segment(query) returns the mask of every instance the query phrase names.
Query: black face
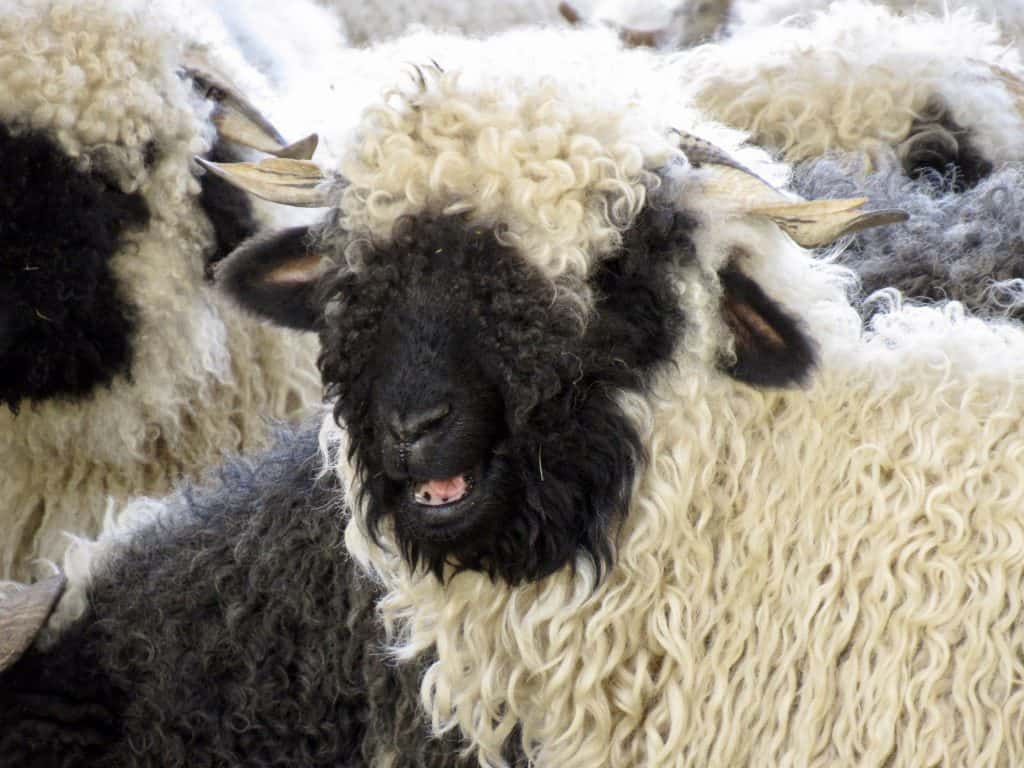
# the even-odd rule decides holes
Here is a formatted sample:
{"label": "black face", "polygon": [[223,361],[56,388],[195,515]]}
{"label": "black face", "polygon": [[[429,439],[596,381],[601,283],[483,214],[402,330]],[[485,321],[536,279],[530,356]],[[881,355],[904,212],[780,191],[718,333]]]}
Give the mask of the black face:
{"label": "black face", "polygon": [[[388,245],[368,246],[357,272],[342,268],[323,274],[315,243],[302,228],[249,241],[218,268],[218,283],[247,308],[290,328],[318,329],[322,341],[321,368],[329,395],[336,397],[335,418],[348,429],[351,455],[359,473],[370,533],[379,539],[382,523],[391,522],[404,558],[441,576],[446,565],[483,571],[512,583],[537,579],[587,554],[600,569],[610,562],[617,527],[627,510],[635,476],[645,457],[639,436],[616,400],[624,390],[642,390],[673,355],[684,332],[678,270],[695,259],[691,219],[674,209],[650,204],[625,234],[621,250],[601,262],[587,280],[595,298],[592,315],[582,322],[576,307],[514,249],[500,244],[493,231],[472,227],[460,216],[401,220]],[[785,386],[803,380],[814,364],[814,350],[801,325],[742,273],[745,258],[738,254],[721,277],[723,321],[735,335],[735,356],[722,356],[721,369],[733,378],[760,386]]]}
{"label": "black face", "polygon": [[110,260],[120,247],[124,230],[144,223],[149,215],[142,197],[123,193],[97,173],[78,172],[68,157],[45,135],[30,133],[14,135],[0,123],[0,277],[0,403],[15,411],[21,404],[58,397],[73,399],[83,397],[130,367],[134,311],[124,297],[111,270]]}
{"label": "black face", "polygon": [[664,211],[631,232],[621,254],[601,266],[590,280],[598,296],[596,316],[583,329],[570,302],[555,298],[550,284],[515,251],[498,243],[491,231],[471,228],[460,218],[405,221],[392,243],[368,256],[366,269],[338,275],[321,287],[323,299],[338,302],[322,331],[322,370],[331,394],[337,396],[336,416],[349,428],[354,457],[362,473],[372,530],[390,516],[405,558],[440,573],[445,563],[488,572],[512,582],[537,578],[570,562],[581,549],[601,564],[608,560],[613,529],[624,513],[642,451],[634,429],[614,400],[617,390],[642,387],[652,368],[671,354],[684,322],[668,273],[673,264],[693,257],[687,219]]}
{"label": "black face", "polygon": [[945,187],[947,179],[956,191],[962,191],[972,188],[992,172],[993,166],[974,146],[971,134],[954,120],[948,108],[941,99],[932,98],[926,106],[923,115],[914,121],[907,138],[899,148],[905,173],[912,178],[933,179],[937,187]]}
{"label": "black face", "polygon": [[[208,251],[205,259],[207,277],[211,276],[214,267],[245,240],[256,233],[257,227],[251,200],[247,194],[211,173],[206,173],[200,179],[201,188],[198,202],[214,228],[214,247]],[[223,140],[218,140],[204,158],[217,163],[242,161],[244,157]]]}

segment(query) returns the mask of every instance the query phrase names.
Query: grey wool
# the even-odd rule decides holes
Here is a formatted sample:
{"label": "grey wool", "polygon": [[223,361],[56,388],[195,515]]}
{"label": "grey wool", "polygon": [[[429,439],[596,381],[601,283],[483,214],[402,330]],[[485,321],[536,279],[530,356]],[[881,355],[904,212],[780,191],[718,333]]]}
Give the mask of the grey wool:
{"label": "grey wool", "polygon": [[899,168],[862,176],[841,156],[829,156],[797,166],[793,188],[807,198],[868,196],[872,208],[900,208],[911,215],[904,224],[860,232],[835,259],[856,272],[861,280],[864,298],[881,289],[894,287],[910,300],[956,300],[980,316],[1008,316],[1024,320],[1024,164],[1012,163],[999,167],[973,187],[966,190],[953,168],[944,174],[929,169],[915,178],[906,177]]}
{"label": "grey wool", "polygon": [[352,562],[344,546],[345,508],[335,475],[321,477],[316,430],[281,433],[276,448],[254,459],[230,462],[205,487],[189,487],[168,501],[159,522],[137,532],[94,578],[89,590],[89,610],[47,650],[32,650],[0,679],[0,754],[5,768],[32,766],[189,766],[354,766],[433,767],[466,765],[456,741],[433,738],[418,707],[419,663],[396,667],[382,648],[383,632],[375,613],[378,589]]}

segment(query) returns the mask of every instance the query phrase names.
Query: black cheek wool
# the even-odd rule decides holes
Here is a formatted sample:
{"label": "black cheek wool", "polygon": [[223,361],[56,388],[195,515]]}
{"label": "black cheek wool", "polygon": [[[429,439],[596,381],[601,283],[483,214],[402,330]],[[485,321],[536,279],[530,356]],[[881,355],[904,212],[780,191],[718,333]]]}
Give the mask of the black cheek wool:
{"label": "black cheek wool", "polygon": [[[652,206],[626,235],[622,250],[602,265],[593,278],[597,312],[584,327],[567,303],[553,300],[552,287],[513,250],[499,244],[492,232],[473,227],[460,217],[400,221],[394,241],[367,255],[359,274],[341,272],[323,284],[321,301],[332,308],[322,331],[321,371],[336,402],[335,416],[350,431],[352,456],[361,472],[371,535],[391,512],[372,412],[388,377],[447,377],[450,388],[473,386],[439,366],[408,373],[392,370],[403,355],[373,356],[385,318],[396,312],[418,317],[409,307],[418,302],[450,308],[450,318],[434,312],[416,337],[445,339],[456,333],[470,339],[477,364],[502,397],[502,439],[491,458],[500,471],[487,503],[486,518],[472,534],[438,542],[412,535],[405,526],[397,526],[398,545],[405,560],[441,576],[447,563],[484,572],[511,583],[538,579],[586,555],[601,569],[610,563],[615,532],[627,510],[634,477],[644,455],[636,431],[615,400],[618,391],[643,388],[652,372],[671,357],[686,325],[671,278],[680,265],[694,258],[691,221],[681,213]],[[429,385],[443,392],[445,382]]]}
{"label": "black cheek wool", "polygon": [[332,475],[320,480],[317,432],[283,435],[276,449],[249,462],[235,461],[222,470],[214,486],[190,491],[175,503],[175,519],[143,530],[94,581],[89,594],[90,613],[66,632],[50,652],[32,651],[0,679],[0,752],[5,768],[48,766],[199,768],[218,766],[369,766],[383,755],[394,754],[396,768],[437,768],[476,764],[460,757],[457,737],[431,739],[417,701],[423,663],[397,666],[387,657],[375,608],[379,588],[363,576],[344,548],[345,512],[340,488]]}
{"label": "black cheek wool", "polygon": [[992,172],[993,166],[973,144],[971,134],[954,120],[947,106],[937,98],[931,100],[924,110],[924,115],[913,122],[908,137],[901,146],[900,150],[904,171],[910,178],[932,180],[941,186],[947,178],[956,191],[964,191],[974,187]]}
{"label": "black cheek wool", "polygon": [[[214,246],[206,255],[205,262],[207,277],[211,277],[213,268],[247,239],[257,233],[258,227],[249,195],[235,186],[207,171],[200,179],[201,189],[198,202],[214,228]],[[226,163],[242,161],[243,157],[219,139],[205,158],[213,162]]]}
{"label": "black cheek wool", "polygon": [[0,315],[0,404],[15,410],[24,403],[57,398],[75,399],[88,396],[95,388],[109,383],[118,373],[129,373],[135,308],[131,306],[111,269],[111,260],[121,247],[124,231],[145,224],[150,213],[139,194],[124,194],[95,173],[83,174],[49,137],[38,133],[15,133],[0,123],[0,276],[0,299],[5,303]]}

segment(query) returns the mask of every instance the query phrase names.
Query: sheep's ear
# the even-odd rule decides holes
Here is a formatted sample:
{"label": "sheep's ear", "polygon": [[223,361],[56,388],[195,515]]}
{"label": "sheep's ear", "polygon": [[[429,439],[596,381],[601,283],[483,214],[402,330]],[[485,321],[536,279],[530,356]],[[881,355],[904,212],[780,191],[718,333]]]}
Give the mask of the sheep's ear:
{"label": "sheep's ear", "polygon": [[325,271],[324,262],[319,253],[309,246],[309,227],[294,227],[267,235],[254,237],[244,243],[219,264],[215,272],[216,283],[242,306],[250,311],[279,325],[299,330],[311,331],[316,329],[319,315],[315,300],[316,284]]}
{"label": "sheep's ear", "polygon": [[60,573],[52,577],[28,586],[18,588],[0,597],[0,673],[14,665],[30,646],[46,623],[63,591],[66,581],[64,575]]}
{"label": "sheep's ear", "polygon": [[753,385],[765,387],[781,387],[801,384],[816,365],[816,351],[814,342],[803,329],[801,321],[790,314],[766,294],[756,282],[735,267],[729,267],[719,274],[723,291],[721,311],[725,323],[732,333],[734,341],[734,357],[722,360],[721,367],[735,379]]}

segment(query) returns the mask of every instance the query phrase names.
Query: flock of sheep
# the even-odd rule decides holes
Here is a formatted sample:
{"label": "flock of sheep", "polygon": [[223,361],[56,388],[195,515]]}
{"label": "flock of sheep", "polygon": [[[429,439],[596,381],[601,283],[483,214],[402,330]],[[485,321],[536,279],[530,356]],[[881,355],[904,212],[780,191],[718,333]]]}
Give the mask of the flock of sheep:
{"label": "flock of sheep", "polygon": [[1024,88],[1024,4],[976,0],[691,0],[679,3],[236,0],[0,0],[0,580],[0,764],[15,766],[441,766],[1024,765]]}

